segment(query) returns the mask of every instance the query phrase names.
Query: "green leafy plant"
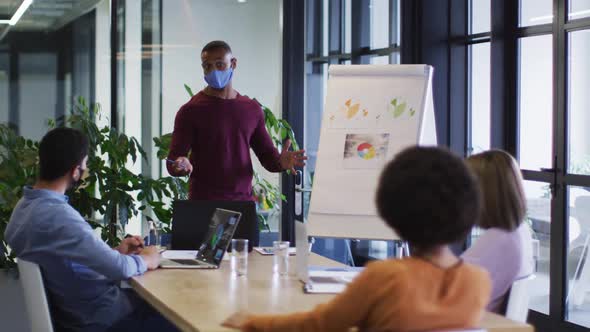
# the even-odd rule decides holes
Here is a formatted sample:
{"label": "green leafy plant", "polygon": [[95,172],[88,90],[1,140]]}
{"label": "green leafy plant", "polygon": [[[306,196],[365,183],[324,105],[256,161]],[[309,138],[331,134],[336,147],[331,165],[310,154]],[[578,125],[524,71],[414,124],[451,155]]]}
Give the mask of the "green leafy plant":
{"label": "green leafy plant", "polygon": [[[143,211],[143,216],[148,220],[156,220],[161,223],[165,232],[169,232],[172,218],[171,202],[176,199],[186,199],[188,188],[187,181],[181,178],[165,177],[153,179],[132,170],[132,165],[141,157],[147,162],[146,154],[137,140],[107,126],[101,128],[96,125],[96,119],[101,117],[100,104],[88,104],[85,99],[80,97],[70,115],[48,122],[49,127],[67,126],[79,129],[88,136],[90,149],[87,165],[88,173],[82,180],[79,186],[68,191],[69,203],[82,214],[93,228],[100,228],[103,239],[112,246],[116,246],[124,235],[123,230],[129,219]],[[5,124],[0,127],[0,268],[14,267],[14,258],[3,238],[4,231],[15,206],[22,195],[22,186],[34,184],[37,177],[38,165],[38,143],[19,136]],[[154,139],[156,146],[169,145],[169,140],[165,137]]]}
{"label": "green leafy plant", "polygon": [[13,210],[23,193],[23,187],[34,183],[37,173],[38,143],[19,136],[10,128],[6,125],[0,123],[0,269],[11,268],[15,268],[15,257],[10,251],[3,237],[7,225]]}
{"label": "green leafy plant", "polygon": [[[186,198],[186,192],[183,186],[182,180],[171,177],[166,177],[154,179],[133,171],[131,166],[141,157],[147,163],[147,156],[137,139],[119,132],[115,129],[107,126],[100,128],[96,125],[95,119],[101,117],[99,104],[89,105],[80,97],[71,115],[60,119],[60,125],[67,125],[80,130],[88,136],[90,145],[93,149],[90,153],[87,165],[89,171],[88,176],[84,178],[80,186],[69,192],[71,203],[93,226],[102,228],[103,239],[113,246],[117,244],[124,235],[123,230],[130,217],[138,215],[140,211],[144,211],[144,217],[148,220],[159,220],[163,225],[164,231],[169,231],[172,215],[170,204],[172,200]],[[97,213],[103,217],[99,220],[93,218]]]}

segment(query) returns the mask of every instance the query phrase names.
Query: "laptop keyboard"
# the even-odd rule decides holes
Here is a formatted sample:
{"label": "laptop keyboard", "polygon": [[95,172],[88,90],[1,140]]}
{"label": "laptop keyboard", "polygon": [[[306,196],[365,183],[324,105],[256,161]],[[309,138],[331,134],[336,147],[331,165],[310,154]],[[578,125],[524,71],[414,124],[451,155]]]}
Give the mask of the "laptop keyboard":
{"label": "laptop keyboard", "polygon": [[183,265],[204,265],[198,261],[189,259],[171,259],[169,260]]}

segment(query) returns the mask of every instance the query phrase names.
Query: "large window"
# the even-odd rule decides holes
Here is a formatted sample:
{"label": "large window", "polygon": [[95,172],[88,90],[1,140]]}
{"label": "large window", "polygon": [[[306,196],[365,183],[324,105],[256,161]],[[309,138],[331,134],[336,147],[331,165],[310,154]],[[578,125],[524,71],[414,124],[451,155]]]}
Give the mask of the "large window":
{"label": "large window", "polygon": [[468,153],[472,154],[490,149],[490,119],[491,121],[490,109],[490,0],[471,0],[469,3],[469,30],[467,38],[468,58],[469,67],[468,76],[468,97],[469,101],[468,109],[469,133],[467,138],[468,144]]}
{"label": "large window", "polygon": [[[400,59],[399,32],[399,22],[400,0],[306,0],[306,83],[304,120],[305,148],[309,158],[305,173],[305,185],[309,188],[313,186],[313,178],[316,162],[329,66],[333,64],[398,64]],[[377,258],[385,257],[391,246],[381,241],[353,241],[352,248],[355,256],[369,256]],[[316,241],[315,247],[334,258],[349,262],[350,256],[348,242],[328,239]],[[304,212],[307,214],[310,196],[308,192],[304,196]],[[363,263],[357,259],[356,264]]]}
{"label": "large window", "polygon": [[[535,172],[551,168],[553,164],[553,79],[553,65],[552,38],[550,34],[521,37],[518,41],[518,115],[519,123],[517,144],[519,153],[520,167],[531,172]],[[550,266],[551,228],[551,184],[546,182],[537,182],[525,181],[525,191],[527,195],[529,221],[534,231],[535,237],[535,247],[537,254],[537,265],[536,278],[532,281],[530,309],[549,315]]]}
{"label": "large window", "polygon": [[[588,331],[590,308],[590,270],[587,263],[590,241],[590,212],[586,207],[590,202],[590,149],[588,131],[590,99],[588,95],[590,60],[590,2],[583,0],[530,0],[508,1],[459,0],[446,2],[451,15],[448,21],[419,23],[429,34],[448,30],[449,48],[443,48],[430,41],[420,46],[436,54],[413,56],[419,62],[426,58],[438,63],[438,71],[445,79],[435,83],[434,92],[439,91],[437,108],[444,118],[446,107],[451,121],[441,121],[443,131],[449,129],[447,139],[452,149],[467,155],[492,148],[504,149],[514,155],[521,167],[527,204],[526,222],[533,230],[533,248],[536,261],[536,272],[530,288],[529,319],[539,331]],[[434,10],[421,8],[425,17],[434,17],[443,9],[442,5]]]}
{"label": "large window", "polygon": [[518,102],[519,118],[519,138],[520,164],[523,169],[536,170],[543,168],[550,168],[552,164],[552,158],[553,152],[551,146],[553,139],[552,124],[552,107],[553,103],[552,92],[552,65],[553,61],[552,50],[552,35],[542,35],[520,38],[518,50],[519,86]]}
{"label": "large window", "polygon": [[[590,137],[587,126],[590,122],[590,98],[587,92],[590,87],[590,80],[587,74],[590,69],[590,21],[586,20],[583,28],[568,32],[564,41],[566,45],[564,59],[567,59],[564,70],[567,74],[566,99],[567,117],[564,135],[567,145],[564,151],[566,162],[566,177],[565,186],[566,212],[568,222],[565,235],[567,245],[566,254],[567,259],[566,264],[567,278],[566,317],[569,322],[587,327],[590,327],[590,262],[588,251],[590,243]],[[571,1],[569,18],[575,18],[587,15],[588,10],[575,7],[574,4],[582,5],[581,1]]]}
{"label": "large window", "polygon": [[[464,0],[452,2],[453,15],[468,18],[463,31],[451,23],[451,27],[464,32],[452,39],[452,46],[463,45],[467,61],[452,59],[451,76],[457,78],[466,77],[468,93],[464,101],[466,113],[466,155],[491,148],[500,148],[511,152],[518,160],[525,180],[524,185],[528,208],[526,221],[534,232],[534,255],[536,259],[536,272],[530,288],[529,318],[536,326],[538,331],[587,331],[590,326],[590,272],[589,266],[590,228],[590,137],[588,133],[590,98],[587,93],[590,86],[588,75],[590,67],[590,2],[579,0],[539,0],[497,1]],[[463,96],[453,88],[462,84],[450,80],[450,95],[459,101]],[[462,60],[461,52],[452,54]]]}
{"label": "large window", "polygon": [[309,158],[307,173],[313,178],[319,140],[319,132],[323,108],[329,65],[334,64],[391,64],[399,63],[399,1],[383,0],[364,0],[360,1],[344,0],[306,0],[306,43],[307,47],[306,76],[305,147]]}
{"label": "large window", "polygon": [[[587,96],[588,84],[587,72],[589,67],[590,21],[586,16],[586,3],[575,1],[522,1],[519,25],[518,54],[519,83],[518,88],[518,138],[516,145],[524,175],[527,179],[529,218],[537,236],[537,277],[533,283],[535,291],[531,299],[530,308],[534,310],[533,319],[543,325],[549,320],[563,330],[577,326],[589,328],[590,299],[586,296],[590,286],[590,276],[587,264],[590,234],[588,205],[590,197],[589,149],[587,132],[589,100]],[[565,321],[561,321],[560,314],[564,307]],[[553,8],[557,8],[557,17],[553,16]],[[526,27],[535,25],[534,29]]]}

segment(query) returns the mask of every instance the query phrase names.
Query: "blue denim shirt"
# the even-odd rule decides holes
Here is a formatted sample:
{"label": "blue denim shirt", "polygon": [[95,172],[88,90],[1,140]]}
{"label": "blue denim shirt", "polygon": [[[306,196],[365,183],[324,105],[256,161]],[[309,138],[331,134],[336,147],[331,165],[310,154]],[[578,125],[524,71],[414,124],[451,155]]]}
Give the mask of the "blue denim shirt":
{"label": "blue denim shirt", "polygon": [[5,239],[18,258],[34,262],[40,265],[49,299],[54,323],[57,327],[68,330],[101,330],[131,313],[133,309],[132,301],[118,286],[119,281],[144,273],[147,269],[143,258],[137,255],[124,255],[111,248],[96,235],[90,226],[77,211],[68,204],[68,197],[49,190],[37,190],[25,186],[23,196],[14,210],[5,233]]}

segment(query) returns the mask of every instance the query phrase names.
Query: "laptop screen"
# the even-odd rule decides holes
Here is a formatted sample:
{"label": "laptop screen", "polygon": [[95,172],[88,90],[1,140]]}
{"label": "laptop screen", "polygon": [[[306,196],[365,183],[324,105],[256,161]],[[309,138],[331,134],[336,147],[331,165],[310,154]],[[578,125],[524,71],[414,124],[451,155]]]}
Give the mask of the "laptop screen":
{"label": "laptop screen", "polygon": [[209,224],[209,228],[206,236],[198,251],[196,259],[209,263],[219,265],[230,243],[241,217],[241,213],[222,209],[216,209]]}

